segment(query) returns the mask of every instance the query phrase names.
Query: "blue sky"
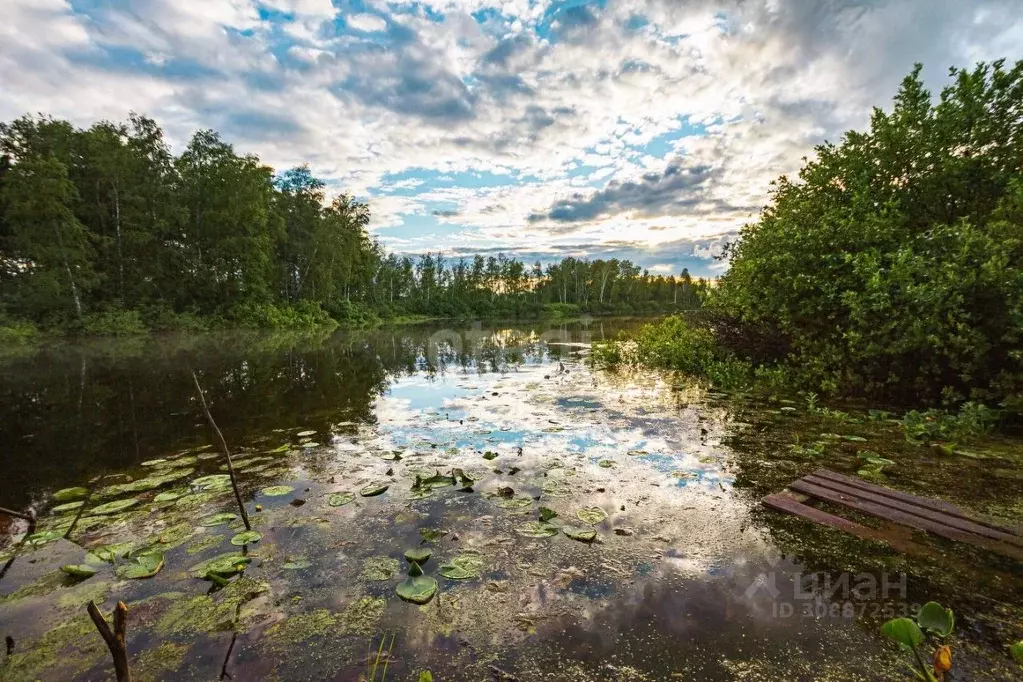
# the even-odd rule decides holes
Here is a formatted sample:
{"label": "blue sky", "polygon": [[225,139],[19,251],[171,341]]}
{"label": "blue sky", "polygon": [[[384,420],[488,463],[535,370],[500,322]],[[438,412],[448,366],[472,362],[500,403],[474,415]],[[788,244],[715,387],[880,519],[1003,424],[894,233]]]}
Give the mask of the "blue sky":
{"label": "blue sky", "polygon": [[215,128],[240,151],[255,153],[279,170],[306,162],[334,191],[349,190],[371,203],[373,234],[390,249],[410,253],[441,251],[450,255],[503,252],[532,260],[565,256],[629,258],[654,271],[716,275],[728,265],[714,256],[766,202],[772,178],[794,173],[815,144],[867,123],[872,105],[886,105],[913,62],[924,62],[925,80],[937,92],[950,67],[1003,57],[1023,58],[1023,19],[1018,0],[967,2],[960,0],[633,0],[416,0],[4,0],[4,21],[0,26],[0,120],[44,111],[85,126],[98,119],[123,119],[133,110],[157,118],[178,151],[197,128]]}

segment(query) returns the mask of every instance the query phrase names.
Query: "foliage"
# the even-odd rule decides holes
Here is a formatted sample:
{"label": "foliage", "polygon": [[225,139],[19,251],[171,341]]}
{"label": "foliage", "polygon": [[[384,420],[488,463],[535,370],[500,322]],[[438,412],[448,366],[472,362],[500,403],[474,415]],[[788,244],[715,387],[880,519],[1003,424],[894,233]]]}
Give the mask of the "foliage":
{"label": "foliage", "polygon": [[133,114],[123,123],[99,122],[85,130],[52,118],[26,116],[0,126],[0,315],[84,334],[132,334],[144,330],[200,330],[218,326],[304,328],[342,323],[358,327],[413,316],[461,318],[530,317],[571,317],[583,313],[630,313],[694,309],[701,305],[709,285],[684,271],[679,277],[652,276],[629,261],[567,259],[545,266],[500,255],[450,261],[431,252],[416,258],[387,253],[368,236],[369,207],[346,193],[328,197],[324,184],[304,165],[277,174],[253,155],[242,155],[210,129],[196,132],[178,157],[173,155],[154,120]]}
{"label": "foliage", "polygon": [[[952,84],[943,90],[936,105],[921,83],[919,65],[903,82],[890,113],[875,108],[868,132],[848,132],[839,144],[825,143],[803,167],[796,182],[782,176],[758,221],[743,228],[740,241],[730,247],[731,267],[712,298],[715,313],[737,326],[776,328],[787,349],[785,362],[799,370],[805,383],[817,389],[912,399],[1007,399],[1023,389],[1023,356],[1020,351],[1023,316],[1023,61],[1008,69],[1001,61],[967,70],[951,69]],[[751,359],[758,364],[770,359],[753,353]]]}
{"label": "foliage", "polygon": [[943,644],[935,649],[932,666],[927,666],[920,654],[920,647],[930,638],[936,638],[940,644],[952,635],[954,628],[954,615],[951,609],[946,609],[934,601],[924,604],[917,614],[915,619],[905,618],[895,618],[884,623],[881,629],[882,634],[900,645],[900,649],[912,652],[917,668],[913,671],[916,678],[925,682],[935,682],[944,679],[944,674],[951,669],[951,648]]}
{"label": "foliage", "polygon": [[951,413],[945,410],[931,409],[922,412],[914,410],[905,414],[901,423],[907,441],[916,444],[923,444],[935,441],[945,441],[958,442],[969,438],[983,435],[991,431],[1000,418],[1000,412],[971,401],[962,405],[958,413]]}

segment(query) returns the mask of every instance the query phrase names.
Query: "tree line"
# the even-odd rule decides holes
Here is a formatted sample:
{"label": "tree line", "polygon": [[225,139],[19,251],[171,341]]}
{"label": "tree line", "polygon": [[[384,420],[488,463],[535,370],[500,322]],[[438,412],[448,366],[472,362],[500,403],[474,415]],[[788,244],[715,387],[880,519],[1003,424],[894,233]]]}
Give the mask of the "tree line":
{"label": "tree line", "polygon": [[795,178],[780,177],[760,218],[744,227],[739,240],[730,246],[730,267],[707,300],[704,329],[675,321],[647,331],[640,349],[655,363],[706,373],[720,383],[744,383],[753,378],[799,385],[813,391],[872,396],[902,402],[940,402],[951,406],[969,400],[1023,410],[1023,65],[996,62],[950,71],[950,83],[935,97],[923,86],[919,64],[902,82],[890,111],[874,108],[868,130],[847,132],[839,142],[819,145]]}
{"label": "tree line", "polygon": [[0,323],[24,322],[78,331],[192,328],[217,323],[275,327],[417,315],[442,316],[524,316],[551,312],[636,312],[698,308],[710,285],[683,272],[678,276],[651,275],[627,260],[582,260],[571,257],[545,266],[499,255],[455,260],[433,253],[414,258],[386,252],[368,233],[370,206],[345,192],[328,197],[325,184],[304,165],[278,173],[255,156],[240,154],[212,130],[197,131],[180,154],[175,156],[155,120],[133,113],[125,123],[99,122],[84,130],[52,117],[21,117],[0,127]]}

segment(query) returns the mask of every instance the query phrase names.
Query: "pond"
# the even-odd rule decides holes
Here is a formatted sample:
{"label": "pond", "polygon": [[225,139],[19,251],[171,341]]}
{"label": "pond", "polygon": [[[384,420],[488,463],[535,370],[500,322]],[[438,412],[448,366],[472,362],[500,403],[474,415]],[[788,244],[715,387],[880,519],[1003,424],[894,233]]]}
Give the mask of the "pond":
{"label": "pond", "polygon": [[[38,510],[39,526],[15,552],[26,523],[0,515],[0,634],[10,638],[0,669],[2,680],[112,680],[110,656],[84,609],[92,599],[108,614],[119,600],[128,605],[128,647],[134,680],[416,680],[428,669],[436,680],[911,680],[906,658],[878,632],[881,623],[937,599],[957,612],[954,679],[1019,679],[1006,647],[1023,637],[1021,565],[969,546],[902,532],[920,551],[907,554],[762,508],[760,498],[821,465],[854,475],[866,450],[893,461],[884,471],[889,486],[943,498],[1018,525],[1023,491],[1018,440],[989,439],[951,456],[908,443],[895,422],[859,406],[823,410],[797,396],[725,395],[669,374],[595,371],[587,362],[590,345],[640,321],[599,319],[567,324],[408,327],[299,336],[243,335],[116,341],[79,347],[60,346],[0,360],[0,507]],[[253,533],[245,531],[225,467],[199,406],[193,370],[230,448]]]}

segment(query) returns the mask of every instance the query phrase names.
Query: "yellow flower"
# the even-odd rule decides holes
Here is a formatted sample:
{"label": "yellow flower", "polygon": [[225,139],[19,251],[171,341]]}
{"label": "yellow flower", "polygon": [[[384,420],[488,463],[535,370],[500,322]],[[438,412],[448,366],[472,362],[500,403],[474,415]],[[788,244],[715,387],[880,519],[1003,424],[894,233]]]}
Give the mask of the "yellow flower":
{"label": "yellow flower", "polygon": [[952,652],[950,647],[946,645],[939,648],[935,653],[933,662],[934,670],[939,676],[950,670],[952,665]]}

